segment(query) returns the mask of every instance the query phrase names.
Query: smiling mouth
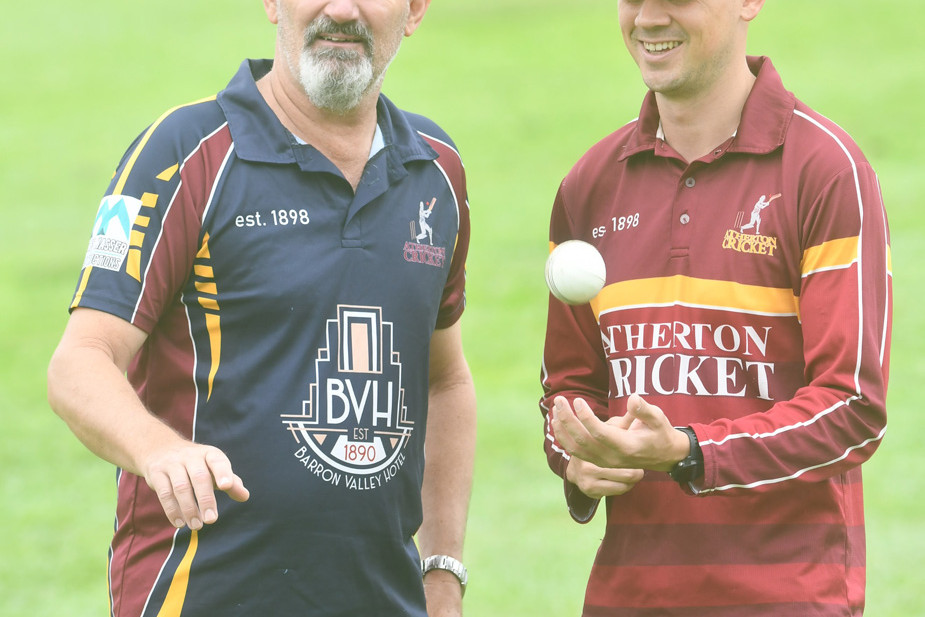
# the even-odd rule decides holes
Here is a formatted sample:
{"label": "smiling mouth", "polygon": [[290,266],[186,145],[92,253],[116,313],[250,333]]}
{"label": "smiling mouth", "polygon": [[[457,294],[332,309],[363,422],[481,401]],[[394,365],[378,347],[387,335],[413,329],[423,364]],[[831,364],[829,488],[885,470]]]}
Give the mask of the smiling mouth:
{"label": "smiling mouth", "polygon": [[642,44],[645,50],[650,53],[663,53],[671,50],[681,45],[681,42],[677,41],[668,41],[666,42],[659,42],[655,43],[651,42],[643,42]]}
{"label": "smiling mouth", "polygon": [[365,44],[365,39],[358,37],[334,34],[321,34],[316,37],[316,40],[342,44]]}

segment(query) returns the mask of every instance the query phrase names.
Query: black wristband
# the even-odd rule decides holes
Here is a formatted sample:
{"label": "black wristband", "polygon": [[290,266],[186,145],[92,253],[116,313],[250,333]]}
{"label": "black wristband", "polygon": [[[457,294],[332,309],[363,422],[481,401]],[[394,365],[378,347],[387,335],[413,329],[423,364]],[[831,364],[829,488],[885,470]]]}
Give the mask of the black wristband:
{"label": "black wristband", "polygon": [[672,479],[680,484],[682,488],[685,488],[697,478],[703,474],[703,457],[701,449],[695,433],[690,427],[680,427],[675,429],[686,434],[690,441],[690,450],[688,456],[677,463],[669,472]]}

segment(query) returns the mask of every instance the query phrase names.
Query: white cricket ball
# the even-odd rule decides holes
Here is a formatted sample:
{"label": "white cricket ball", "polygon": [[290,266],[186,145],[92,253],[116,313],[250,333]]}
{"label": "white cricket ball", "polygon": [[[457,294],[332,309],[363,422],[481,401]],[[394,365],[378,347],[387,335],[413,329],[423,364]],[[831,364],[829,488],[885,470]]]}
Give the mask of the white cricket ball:
{"label": "white cricket ball", "polygon": [[560,300],[571,305],[585,304],[595,297],[603,288],[606,278],[606,268],[604,260],[598,250],[589,243],[578,240],[568,240],[558,245],[550,254],[546,261],[545,272],[546,283],[551,293]]}

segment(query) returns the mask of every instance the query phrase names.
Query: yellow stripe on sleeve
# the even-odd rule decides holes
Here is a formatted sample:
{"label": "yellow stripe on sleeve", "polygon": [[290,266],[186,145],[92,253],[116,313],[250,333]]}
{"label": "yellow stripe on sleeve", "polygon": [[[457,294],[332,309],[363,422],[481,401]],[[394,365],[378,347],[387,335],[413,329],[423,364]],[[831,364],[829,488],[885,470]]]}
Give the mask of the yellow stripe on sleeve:
{"label": "yellow stripe on sleeve", "polygon": [[201,293],[210,295],[217,296],[218,292],[216,282],[196,281],[195,280],[194,285],[197,291]]}
{"label": "yellow stripe on sleeve", "polygon": [[174,165],[166,169],[155,177],[158,179],[164,181],[170,181],[179,169],[179,164],[174,164]]}
{"label": "yellow stripe on sleeve", "polygon": [[157,204],[158,198],[158,194],[148,192],[142,193],[142,195],[140,200],[145,207],[151,208],[155,208]]}
{"label": "yellow stripe on sleeve", "polygon": [[198,300],[199,304],[205,309],[215,311],[219,311],[219,304],[215,298],[199,297]]}
{"label": "yellow stripe on sleeve", "polygon": [[73,309],[79,306],[83,294],[87,286],[89,277],[94,266],[87,266],[83,272],[79,283],[78,288],[70,308]]}
{"label": "yellow stripe on sleeve", "polygon": [[208,381],[208,389],[207,400],[210,399],[213,390],[214,380],[218,368],[220,363],[221,353],[221,327],[219,314],[207,313],[205,315],[206,323],[209,334],[211,353],[212,358]]}
{"label": "yellow stripe on sleeve", "polygon": [[820,245],[811,247],[804,251],[801,266],[802,277],[821,270],[828,270],[846,267],[858,259],[858,237],[851,237],[826,242]]}
{"label": "yellow stripe on sleeve", "polygon": [[137,281],[141,283],[141,251],[136,248],[131,248],[127,256],[126,269],[126,273]]}
{"label": "yellow stripe on sleeve", "polygon": [[129,175],[133,168],[135,163],[155,130],[167,117],[175,111],[181,108],[194,105],[215,99],[215,95],[192,102],[177,106],[168,110],[157,119],[148,129],[131,155],[122,172],[112,193],[116,195],[122,194]]}
{"label": "yellow stripe on sleeve", "polygon": [[145,236],[144,232],[138,231],[140,230],[133,229],[130,234],[130,240],[129,244],[133,247],[142,247]]}

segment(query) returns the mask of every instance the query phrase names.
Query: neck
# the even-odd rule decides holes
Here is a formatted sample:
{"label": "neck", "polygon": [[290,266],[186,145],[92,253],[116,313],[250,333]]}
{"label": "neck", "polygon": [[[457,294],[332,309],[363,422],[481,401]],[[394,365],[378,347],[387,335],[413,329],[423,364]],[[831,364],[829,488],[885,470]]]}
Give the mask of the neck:
{"label": "neck", "polygon": [[355,109],[343,114],[319,108],[312,104],[299,85],[281,75],[275,64],[273,69],[257,82],[258,90],[284,126],[295,135],[321,152],[339,169],[355,190],[365,167],[375,132],[377,117],[376,105],[378,98],[379,89],[369,93]]}
{"label": "neck", "polygon": [[656,101],[666,141],[688,162],[699,159],[733,136],[738,128],[745,103],[756,79],[744,63],[741,69],[723,80],[717,81],[710,89],[690,95],[680,95],[656,92]]}

